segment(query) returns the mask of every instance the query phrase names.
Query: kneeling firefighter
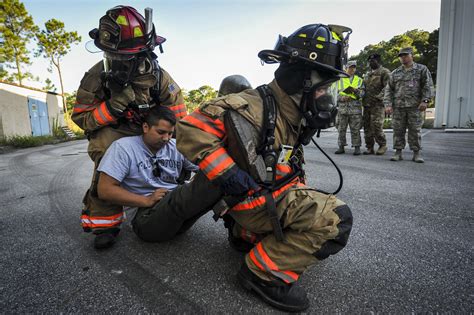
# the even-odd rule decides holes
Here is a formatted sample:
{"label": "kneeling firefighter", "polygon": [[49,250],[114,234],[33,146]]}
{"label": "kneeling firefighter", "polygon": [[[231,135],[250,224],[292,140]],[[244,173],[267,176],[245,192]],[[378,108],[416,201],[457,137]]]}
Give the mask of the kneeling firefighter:
{"label": "kneeling firefighter", "polygon": [[[324,194],[305,185],[302,164],[301,146],[308,144],[317,131],[333,126],[336,113],[336,94],[330,85],[346,75],[342,70],[345,62],[350,28],[333,25],[313,24],[302,27],[288,37],[280,36],[275,49],[260,51],[259,56],[265,63],[280,63],[273,81],[266,85],[221,97],[205,103],[177,124],[177,148],[190,160],[197,163],[208,179],[219,185],[224,194],[223,200],[214,208],[217,216],[230,215],[235,221],[232,232],[254,245],[247,255],[237,277],[244,288],[255,291],[264,301],[280,309],[288,311],[302,311],[309,307],[309,301],[303,288],[295,285],[303,272],[318,261],[338,252],[346,245],[352,226],[352,216],[349,207],[333,195]],[[185,141],[191,137],[195,141]]]}

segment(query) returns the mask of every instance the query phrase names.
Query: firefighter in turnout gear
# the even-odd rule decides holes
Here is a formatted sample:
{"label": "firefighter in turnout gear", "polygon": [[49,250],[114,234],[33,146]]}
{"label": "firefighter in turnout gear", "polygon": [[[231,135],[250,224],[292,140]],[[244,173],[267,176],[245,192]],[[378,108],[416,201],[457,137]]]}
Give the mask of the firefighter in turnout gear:
{"label": "firefighter in turnout gear", "polygon": [[[305,290],[297,285],[298,279],[305,270],[319,261],[338,252],[346,245],[352,226],[352,216],[349,207],[333,195],[327,195],[305,185],[301,162],[300,147],[309,143],[313,135],[319,130],[333,126],[336,113],[337,92],[330,85],[346,75],[342,70],[346,55],[350,29],[342,26],[317,24],[303,26],[288,37],[280,36],[275,49],[261,51],[258,56],[266,63],[280,63],[273,81],[267,85],[220,97],[205,103],[177,124],[177,147],[188,159],[197,164],[210,181],[219,185],[224,194],[223,199],[214,207],[215,217],[230,215],[236,222],[233,228],[234,235],[254,244],[237,275],[243,287],[256,293],[266,302],[280,309],[288,311],[302,311],[310,306]],[[193,141],[188,140],[192,135]]]}
{"label": "firefighter in turnout gear", "polygon": [[124,218],[122,206],[112,204],[97,197],[97,185],[98,177],[97,168],[103,155],[112,142],[124,136],[133,136],[141,134],[141,125],[149,109],[154,106],[168,106],[179,120],[187,114],[180,88],[166,71],[158,65],[157,57],[153,51],[156,46],[162,51],[161,45],[166,39],[156,35],[155,28],[152,22],[152,12],[150,8],[145,9],[146,19],[132,7],[124,6],[116,6],[106,12],[99,22],[99,28],[91,30],[89,34],[98,48],[104,52],[104,60],[96,64],[86,73],[81,81],[71,119],[86,132],[89,140],[88,153],[94,164],[94,171],[91,185],[83,199],[84,205],[81,218],[82,226],[86,232],[92,232],[96,235],[94,243],[96,248],[110,247],[114,242]]}

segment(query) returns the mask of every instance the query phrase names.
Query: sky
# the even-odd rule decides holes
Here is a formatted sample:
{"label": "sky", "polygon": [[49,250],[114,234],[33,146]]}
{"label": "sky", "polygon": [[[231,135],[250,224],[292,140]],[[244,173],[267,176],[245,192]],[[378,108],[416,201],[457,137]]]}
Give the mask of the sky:
{"label": "sky", "polygon": [[[440,0],[409,1],[405,0],[390,1],[324,0],[213,0],[193,1],[189,0],[159,1],[135,1],[121,2],[109,0],[81,0],[77,1],[35,0],[22,0],[27,10],[39,27],[43,29],[46,21],[52,18],[64,21],[66,31],[77,31],[82,38],[80,45],[73,45],[69,54],[62,59],[62,68],[65,92],[71,93],[77,89],[85,72],[103,57],[102,53],[90,53],[85,48],[86,42],[90,40],[88,33],[91,29],[98,27],[98,22],[108,9],[120,4],[134,6],[142,15],[145,7],[153,8],[153,19],[157,33],[168,39],[163,45],[164,53],[160,54],[156,51],[161,66],[168,71],[181,88],[188,90],[195,89],[207,84],[217,89],[224,77],[234,74],[240,74],[246,77],[253,86],[270,82],[277,65],[261,65],[257,55],[260,50],[273,48],[279,35],[289,35],[302,26],[315,23],[346,25],[354,30],[350,37],[349,56],[358,54],[365,46],[390,39],[394,36],[413,29],[432,31],[440,26]],[[43,87],[45,78],[50,78],[59,89],[59,78],[56,72],[51,73],[47,71],[48,61],[41,57],[32,58],[33,63],[28,70],[40,78],[40,82],[27,84],[36,87]],[[34,51],[34,45],[30,44],[30,49]]]}

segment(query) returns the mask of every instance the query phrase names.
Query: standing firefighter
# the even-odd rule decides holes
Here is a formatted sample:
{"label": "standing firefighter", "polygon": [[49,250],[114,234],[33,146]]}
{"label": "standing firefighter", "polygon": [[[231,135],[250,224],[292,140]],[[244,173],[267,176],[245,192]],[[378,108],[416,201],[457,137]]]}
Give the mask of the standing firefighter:
{"label": "standing firefighter", "polygon": [[73,121],[86,131],[89,141],[88,154],[94,162],[94,170],[92,183],[83,200],[82,225],[86,232],[93,232],[96,236],[94,244],[96,248],[104,248],[112,245],[123,221],[124,215],[121,207],[97,198],[98,166],[103,155],[113,141],[125,136],[141,135],[141,124],[150,107],[162,105],[169,107],[175,114],[178,119],[186,115],[186,111],[180,89],[167,72],[158,65],[157,57],[153,52],[154,48],[162,44],[166,39],[156,35],[150,8],[145,9],[146,19],[133,8],[126,6],[117,6],[107,11],[100,20],[98,29],[94,29],[89,33],[97,47],[104,51],[104,60],[96,64],[84,75],[77,93],[77,97],[72,116]]}
{"label": "standing firefighter", "polygon": [[[234,235],[254,244],[237,276],[244,289],[253,290],[266,302],[282,310],[293,311],[303,311],[310,306],[304,289],[295,284],[305,270],[316,262],[340,251],[347,243],[352,224],[352,216],[349,207],[332,195],[323,194],[305,185],[303,181],[304,175],[301,168],[301,145],[307,145],[317,130],[332,127],[335,116],[336,95],[330,85],[346,75],[342,70],[347,45],[349,29],[341,26],[314,24],[302,27],[288,37],[280,36],[275,50],[262,50],[258,55],[265,63],[281,63],[275,73],[275,79],[270,84],[221,97],[205,103],[177,124],[177,148],[189,159],[197,163],[208,179],[220,186],[225,196],[214,208],[215,216],[229,215],[237,222],[232,226]],[[192,135],[194,141],[186,141]]]}
{"label": "standing firefighter", "polygon": [[349,126],[351,134],[351,142],[354,149],[354,155],[360,155],[361,138],[360,134],[360,130],[362,126],[362,106],[361,102],[362,86],[363,80],[355,74],[356,68],[356,61],[349,61],[346,66],[346,71],[349,76],[340,79],[337,84],[338,92],[338,145],[339,147],[335,154],[341,154],[345,153],[344,147],[347,145],[346,136],[347,127]]}
{"label": "standing firefighter", "polygon": [[421,156],[421,138],[420,134],[423,121],[422,112],[424,112],[430,102],[432,95],[433,82],[428,68],[424,65],[413,62],[413,49],[410,47],[400,49],[398,56],[402,65],[393,71],[385,89],[384,98],[384,103],[387,113],[393,113],[392,117],[393,135],[393,146],[396,151],[390,161],[398,161],[403,160],[402,155],[402,151],[405,147],[406,143],[405,135],[408,128],[408,144],[413,153],[412,161],[419,163],[425,162]]}
{"label": "standing firefighter", "polygon": [[363,120],[365,141],[367,150],[362,154],[366,155],[375,154],[374,149],[375,141],[379,146],[376,155],[384,155],[387,149],[386,138],[383,129],[384,116],[385,112],[383,103],[384,89],[390,78],[390,71],[382,66],[381,65],[381,56],[375,53],[368,56],[368,61],[371,69],[364,75],[364,83],[365,93],[363,99]]}

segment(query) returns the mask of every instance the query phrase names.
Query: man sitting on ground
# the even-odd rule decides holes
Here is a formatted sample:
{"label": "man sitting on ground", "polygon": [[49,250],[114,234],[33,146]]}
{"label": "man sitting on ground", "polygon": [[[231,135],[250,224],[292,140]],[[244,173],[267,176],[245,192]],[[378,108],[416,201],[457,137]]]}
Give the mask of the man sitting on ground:
{"label": "man sitting on ground", "polygon": [[[143,240],[153,242],[168,240],[188,229],[220,199],[221,195],[220,189],[209,182],[205,176],[200,173],[196,174],[191,182],[179,185],[179,177],[183,170],[197,171],[198,167],[191,163],[177,150],[175,141],[172,137],[175,127],[176,119],[172,111],[162,106],[158,106],[151,109],[142,125],[143,135],[122,138],[114,142],[107,151],[100,163],[98,170],[100,174],[98,186],[98,192],[99,198],[118,205],[134,207],[139,208],[132,222],[134,232]],[[97,235],[94,244],[96,248],[106,248],[112,246],[115,242],[119,229],[112,233],[105,233]]]}

